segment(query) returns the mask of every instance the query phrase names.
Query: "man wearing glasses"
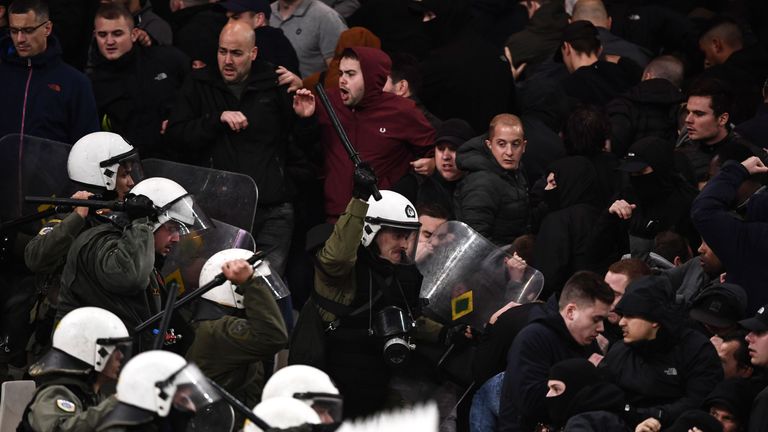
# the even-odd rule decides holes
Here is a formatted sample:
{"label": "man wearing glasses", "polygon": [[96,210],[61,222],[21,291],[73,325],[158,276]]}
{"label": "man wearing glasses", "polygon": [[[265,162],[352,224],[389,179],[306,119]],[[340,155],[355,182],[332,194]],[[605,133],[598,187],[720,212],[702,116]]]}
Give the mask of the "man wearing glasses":
{"label": "man wearing glasses", "polygon": [[61,47],[56,37],[50,37],[53,25],[49,18],[48,5],[42,0],[15,0],[8,9],[9,37],[0,40],[0,82],[3,86],[4,102],[0,110],[0,137],[14,133],[42,137],[72,144],[83,136],[98,129],[98,120],[95,102],[90,83],[84,75],[62,61]]}

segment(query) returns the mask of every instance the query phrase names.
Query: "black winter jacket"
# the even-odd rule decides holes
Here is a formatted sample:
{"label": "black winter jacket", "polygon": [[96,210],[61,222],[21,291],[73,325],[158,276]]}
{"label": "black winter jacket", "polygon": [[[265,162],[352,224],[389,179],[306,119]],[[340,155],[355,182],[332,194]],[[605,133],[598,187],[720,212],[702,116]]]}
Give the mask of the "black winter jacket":
{"label": "black winter jacket", "polygon": [[498,245],[510,244],[516,237],[527,233],[529,222],[529,208],[527,183],[521,167],[514,171],[506,171],[498,163],[485,144],[486,135],[471,139],[457,150],[456,161],[458,169],[469,172],[459,184],[454,195],[454,202],[457,219],[467,224],[482,235]]}
{"label": "black winter jacket", "polygon": [[142,158],[159,157],[165,159],[172,159],[171,155],[164,147],[164,139],[160,132],[163,120],[167,120],[180,88],[190,70],[189,59],[176,48],[165,46],[142,47],[136,44],[132,50],[119,59],[109,62],[99,53],[89,74],[96,98],[100,121],[103,130],[109,130],[120,135],[137,148]]}
{"label": "black winter jacket", "polygon": [[649,79],[641,82],[631,88],[624,94],[608,103],[606,108],[611,124],[611,151],[619,157],[623,157],[632,144],[642,138],[649,136],[655,136],[668,140],[673,140],[676,135],[676,113],[682,98],[682,91],[666,79]]}
{"label": "black winter jacket", "polygon": [[[290,142],[290,134],[297,123],[290,99],[285,87],[278,84],[274,65],[256,59],[239,100],[224,82],[216,68],[209,67],[193,71],[182,88],[176,109],[172,112],[166,133],[178,152],[188,155],[188,162],[203,166],[210,165],[214,168],[248,175],[254,179],[259,188],[259,204],[277,204],[291,200],[294,188],[285,173],[285,165]],[[219,119],[223,111],[241,111],[248,120],[248,127],[237,133]]]}
{"label": "black winter jacket", "polygon": [[517,335],[508,354],[508,361],[501,395],[498,432],[531,431],[538,421],[547,420],[547,411],[545,400],[550,367],[560,361],[572,358],[588,358],[593,353],[600,352],[595,342],[588,346],[579,345],[573,338],[568,330],[562,317],[557,309],[557,301],[553,295],[543,311],[532,311],[533,317],[530,324]]}
{"label": "black winter jacket", "polygon": [[628,404],[638,413],[637,420],[641,421],[652,416],[661,421],[663,425],[669,426],[686,410],[698,408],[712,389],[723,379],[723,370],[717,354],[711,342],[702,334],[690,329],[684,329],[678,332],[668,331],[662,326],[654,340],[637,342],[631,346],[621,341],[613,345],[600,365],[612,376],[616,384],[625,391]]}

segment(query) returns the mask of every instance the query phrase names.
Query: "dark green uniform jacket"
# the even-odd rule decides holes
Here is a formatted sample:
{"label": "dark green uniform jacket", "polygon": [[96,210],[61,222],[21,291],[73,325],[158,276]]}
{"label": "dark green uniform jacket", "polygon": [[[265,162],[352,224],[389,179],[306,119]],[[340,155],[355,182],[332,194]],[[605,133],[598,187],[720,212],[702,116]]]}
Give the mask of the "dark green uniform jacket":
{"label": "dark green uniform jacket", "polygon": [[39,387],[32,402],[25,413],[25,418],[19,427],[18,431],[55,432],[59,431],[76,432],[92,432],[100,420],[117,402],[113,396],[105,399],[93,393],[92,385],[87,381],[86,376],[80,377],[65,375],[61,375],[50,379]]}
{"label": "dark green uniform jacket", "polygon": [[[196,364],[204,374],[235,395],[249,406],[253,406],[259,402],[264,382],[262,361],[271,360],[277,352],[287,346],[288,340],[287,330],[274,297],[260,279],[253,279],[241,287],[244,291],[245,318],[228,315],[215,319],[194,322],[195,332],[195,340],[186,355],[187,360]],[[210,302],[203,298],[200,302]]]}
{"label": "dark green uniform jacket", "polygon": [[[69,251],[62,277],[57,316],[58,320],[75,308],[90,306],[103,308],[117,315],[130,330],[161,309],[161,281],[154,267],[155,259],[153,227],[146,219],[139,219],[132,222],[122,230],[114,225],[106,224],[91,229],[78,236]],[[151,346],[151,334],[147,331],[141,335],[143,349]]]}

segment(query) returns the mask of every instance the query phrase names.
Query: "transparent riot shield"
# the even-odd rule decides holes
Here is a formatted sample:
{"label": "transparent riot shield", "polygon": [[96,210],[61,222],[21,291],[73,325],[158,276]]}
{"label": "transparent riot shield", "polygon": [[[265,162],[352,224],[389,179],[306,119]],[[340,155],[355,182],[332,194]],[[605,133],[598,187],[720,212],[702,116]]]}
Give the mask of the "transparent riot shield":
{"label": "transparent riot shield", "polygon": [[7,221],[23,216],[46,210],[50,205],[45,205],[26,203],[23,198],[28,195],[67,198],[74,192],[73,186],[68,177],[67,170],[67,159],[71,146],[65,143],[29,136],[22,137],[18,134],[11,134],[0,138],[0,220]]}
{"label": "transparent riot shield", "polygon": [[253,179],[246,175],[156,159],[144,159],[142,163],[145,177],[164,177],[175,181],[195,196],[195,200],[204,210],[209,218],[215,219],[251,232],[258,198],[257,187]]}
{"label": "transparent riot shield", "polygon": [[235,419],[234,411],[227,401],[221,400],[207,406],[200,411],[197,411],[187,426],[186,432],[229,432],[233,430]]}
{"label": "transparent riot shield", "polygon": [[420,294],[426,315],[446,324],[466,324],[482,329],[493,313],[511,301],[526,303],[535,301],[543,288],[544,279],[541,273],[533,267],[515,267],[508,263],[511,256],[463,223],[456,221],[449,221],[439,226],[428,241],[417,244],[416,265],[424,277]]}
{"label": "transparent riot shield", "polygon": [[174,280],[178,285],[179,297],[195,290],[199,285],[199,277],[202,267],[209,258],[221,250],[233,248],[245,249],[251,251],[255,251],[255,241],[251,234],[245,230],[218,220],[213,219],[214,224],[213,228],[191,233],[182,237],[166,257],[162,268],[161,273],[167,284]]}

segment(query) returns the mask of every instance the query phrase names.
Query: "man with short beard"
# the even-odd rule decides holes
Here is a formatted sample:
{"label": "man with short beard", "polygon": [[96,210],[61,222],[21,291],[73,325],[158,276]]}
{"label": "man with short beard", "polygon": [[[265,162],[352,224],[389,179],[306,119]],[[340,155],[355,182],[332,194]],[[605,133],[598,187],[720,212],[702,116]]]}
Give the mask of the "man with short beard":
{"label": "man with short beard", "polygon": [[[362,160],[368,162],[378,178],[378,188],[389,189],[408,172],[411,162],[423,158],[434,143],[434,130],[413,101],[383,91],[391,66],[389,56],[379,49],[364,47],[355,47],[344,50],[340,63],[339,89],[328,89],[328,97],[341,123]],[[320,109],[318,118],[321,130],[321,139],[325,152],[325,209],[327,218],[334,220],[341,214],[352,195],[353,184],[351,180],[354,167],[325,110]],[[419,167],[413,166],[418,174],[429,174],[435,166],[426,164]]]}

